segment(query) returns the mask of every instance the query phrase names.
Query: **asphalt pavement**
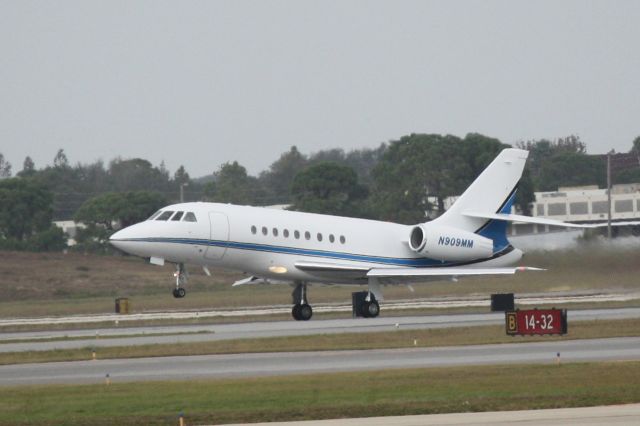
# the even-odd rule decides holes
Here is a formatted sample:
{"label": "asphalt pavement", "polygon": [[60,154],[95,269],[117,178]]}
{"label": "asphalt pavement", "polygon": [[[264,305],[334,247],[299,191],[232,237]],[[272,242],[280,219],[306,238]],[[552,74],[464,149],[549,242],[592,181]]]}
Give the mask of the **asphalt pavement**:
{"label": "asphalt pavement", "polygon": [[637,426],[640,422],[640,404],[621,405],[555,409],[470,413],[462,413],[362,418],[289,422],[276,422],[252,424],[250,426],[385,426],[389,425],[400,426],[418,426],[445,425],[468,426],[508,425],[518,424],[544,426],[593,425]]}
{"label": "asphalt pavement", "polygon": [[537,363],[555,365],[558,352],[562,362],[640,360],[640,337],[618,338],[463,346],[450,347],[371,350],[209,355],[199,356],[164,357],[8,365],[0,366],[0,386],[65,383],[102,383],[108,374],[112,382],[123,382],[165,380],[181,380],[215,378],[233,378],[354,371],[371,371],[396,368],[417,368],[474,365],[526,363]]}
{"label": "asphalt pavement", "polygon": [[[0,333],[0,352],[38,351],[60,349],[94,348],[154,344],[174,344],[248,338],[347,333],[378,332],[382,331],[455,327],[466,327],[486,325],[504,324],[504,313],[494,313],[406,316],[398,317],[382,316],[370,319],[359,318],[353,319],[313,320],[301,322],[291,320],[283,321],[204,325],[193,325],[97,328],[80,330],[62,330],[38,332],[22,332]],[[570,310],[568,314],[569,332],[573,321],[640,318],[640,308]],[[74,338],[78,340],[68,340],[46,341],[53,338],[58,339]],[[15,340],[37,340],[43,341],[15,342]]]}

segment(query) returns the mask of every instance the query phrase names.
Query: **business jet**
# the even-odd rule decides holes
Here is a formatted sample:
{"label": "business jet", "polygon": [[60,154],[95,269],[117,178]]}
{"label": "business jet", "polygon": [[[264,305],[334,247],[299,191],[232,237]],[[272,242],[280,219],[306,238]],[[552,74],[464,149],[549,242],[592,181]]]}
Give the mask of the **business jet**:
{"label": "business jet", "polygon": [[176,264],[174,297],[185,297],[186,264],[200,266],[209,275],[209,267],[219,267],[246,273],[248,277],[237,282],[233,286],[260,283],[288,283],[294,285],[292,317],[297,320],[309,320],[312,316],[312,308],[307,297],[307,284],[367,285],[366,297],[359,308],[365,317],[377,317],[380,311],[379,301],[383,301],[382,285],[402,284],[479,275],[504,275],[538,268],[508,266],[518,263],[524,253],[509,243],[506,233],[508,221],[579,227],[590,226],[511,214],[517,188],[529,151],[517,149],[504,149],[446,212],[435,220],[411,226],[387,222],[219,203],[193,202],[170,205],[153,214],[148,220],[125,228],[112,235],[109,242],[122,251],[148,259],[153,264],[162,266],[166,262]]}

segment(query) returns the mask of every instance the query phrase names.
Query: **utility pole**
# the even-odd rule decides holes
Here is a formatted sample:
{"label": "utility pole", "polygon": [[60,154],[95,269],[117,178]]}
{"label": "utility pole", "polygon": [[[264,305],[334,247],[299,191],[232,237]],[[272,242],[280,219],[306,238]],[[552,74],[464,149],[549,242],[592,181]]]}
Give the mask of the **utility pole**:
{"label": "utility pole", "polygon": [[189,183],[181,183],[180,186],[180,203],[184,203],[184,187],[189,185],[187,184]]}
{"label": "utility pole", "polygon": [[607,188],[608,210],[607,235],[609,241],[612,237],[612,229],[611,225],[612,217],[612,210],[611,189],[612,185],[611,178],[611,158],[613,151],[613,149],[607,153]]}

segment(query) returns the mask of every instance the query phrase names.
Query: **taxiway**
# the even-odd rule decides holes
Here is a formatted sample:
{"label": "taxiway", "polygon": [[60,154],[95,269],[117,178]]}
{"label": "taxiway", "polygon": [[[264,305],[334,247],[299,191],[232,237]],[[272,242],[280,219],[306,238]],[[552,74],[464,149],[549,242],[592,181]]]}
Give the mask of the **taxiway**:
{"label": "taxiway", "polygon": [[241,354],[124,359],[8,365],[0,366],[0,384],[6,386],[61,383],[101,383],[108,374],[112,382],[125,382],[159,380],[181,380],[213,378],[231,378],[354,371],[367,371],[397,368],[418,368],[475,365],[527,363],[547,363],[554,369],[558,352],[563,362],[640,360],[640,337],[619,338],[463,346],[450,347],[347,351]]}
{"label": "taxiway", "polygon": [[[38,351],[60,349],[94,348],[154,344],[170,344],[252,338],[347,333],[378,332],[382,331],[458,327],[469,327],[487,325],[504,324],[504,313],[484,313],[482,314],[460,314],[389,317],[323,320],[313,320],[306,322],[286,321],[240,323],[230,324],[129,327],[98,329],[0,333],[0,352]],[[640,318],[640,308],[572,310],[568,313],[570,323],[575,321],[636,318]]]}

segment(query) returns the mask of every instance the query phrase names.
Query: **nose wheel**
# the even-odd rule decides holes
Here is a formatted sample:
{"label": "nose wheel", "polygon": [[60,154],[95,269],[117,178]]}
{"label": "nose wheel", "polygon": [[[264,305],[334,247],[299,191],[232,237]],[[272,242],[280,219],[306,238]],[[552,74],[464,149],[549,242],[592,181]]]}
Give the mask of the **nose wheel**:
{"label": "nose wheel", "polygon": [[305,303],[305,304],[295,304],[292,310],[292,315],[295,320],[302,321],[306,321],[311,318],[313,313],[312,309],[310,305]]}
{"label": "nose wheel", "polygon": [[175,298],[182,298],[186,296],[186,291],[183,286],[185,285],[188,279],[188,275],[184,264],[181,263],[176,265],[176,272],[173,274],[176,278],[176,286],[172,293]]}

